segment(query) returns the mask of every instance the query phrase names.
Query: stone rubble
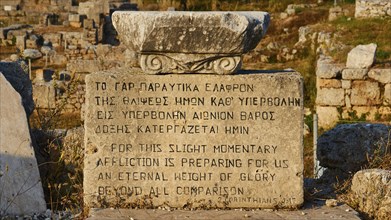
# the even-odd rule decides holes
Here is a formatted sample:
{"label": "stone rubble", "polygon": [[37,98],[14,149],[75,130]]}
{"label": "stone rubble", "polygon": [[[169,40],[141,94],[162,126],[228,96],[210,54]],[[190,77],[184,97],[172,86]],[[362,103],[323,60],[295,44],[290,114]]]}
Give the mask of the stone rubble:
{"label": "stone rubble", "polygon": [[388,219],[391,215],[391,170],[373,169],[367,169],[357,172],[353,177],[351,189],[354,199],[358,202],[358,206],[361,211],[366,213],[371,217],[380,220],[384,220]]}
{"label": "stone rubble", "polygon": [[373,43],[366,45],[359,45],[354,48],[348,53],[346,65],[347,68],[355,68],[359,69],[364,68],[370,68],[373,64],[375,60],[375,56],[377,45]]}
{"label": "stone rubble", "polygon": [[380,17],[384,17],[391,16],[391,1],[389,0],[356,0],[355,11],[355,17],[358,18],[367,18]]}

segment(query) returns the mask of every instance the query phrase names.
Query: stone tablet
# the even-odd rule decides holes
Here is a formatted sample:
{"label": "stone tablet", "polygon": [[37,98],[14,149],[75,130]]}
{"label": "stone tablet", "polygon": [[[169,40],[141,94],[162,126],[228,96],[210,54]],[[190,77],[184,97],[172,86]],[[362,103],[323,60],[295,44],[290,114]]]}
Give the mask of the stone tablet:
{"label": "stone tablet", "polygon": [[178,208],[294,208],[303,204],[303,106],[302,79],[298,73],[292,72],[265,73],[251,72],[228,76],[212,75],[142,75],[136,71],[100,72],[87,76],[86,118],[84,186],[85,202],[88,207],[128,207],[151,208],[163,205]]}

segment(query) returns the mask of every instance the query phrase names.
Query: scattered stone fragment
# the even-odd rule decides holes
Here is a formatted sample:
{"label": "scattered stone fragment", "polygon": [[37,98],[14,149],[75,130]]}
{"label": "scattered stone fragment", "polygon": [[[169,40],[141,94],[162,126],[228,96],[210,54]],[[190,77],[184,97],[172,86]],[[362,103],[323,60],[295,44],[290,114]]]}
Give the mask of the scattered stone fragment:
{"label": "scattered stone fragment", "polygon": [[372,43],[371,44],[363,45],[359,45],[354,48],[348,53],[346,67],[349,68],[368,68],[372,66],[374,62],[375,58],[375,54],[377,46],[376,44]]}
{"label": "scattered stone fragment", "polygon": [[353,178],[352,183],[351,189],[353,196],[359,207],[359,210],[366,213],[371,217],[376,219],[383,220],[389,219],[391,215],[391,171],[387,170],[377,169],[370,169],[366,170],[362,170],[356,173]]}
{"label": "scattered stone fragment", "polygon": [[42,53],[35,49],[25,49],[23,52],[23,57],[31,59],[35,59],[40,58],[42,57]]}
{"label": "scattered stone fragment", "polygon": [[326,205],[326,206],[330,207],[334,207],[338,205],[338,204],[337,200],[333,199],[327,199],[325,203]]}

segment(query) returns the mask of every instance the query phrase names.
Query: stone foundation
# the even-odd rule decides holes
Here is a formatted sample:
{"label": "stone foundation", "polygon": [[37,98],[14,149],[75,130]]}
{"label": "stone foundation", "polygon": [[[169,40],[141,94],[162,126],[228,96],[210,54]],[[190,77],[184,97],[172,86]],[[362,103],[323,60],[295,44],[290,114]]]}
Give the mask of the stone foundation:
{"label": "stone foundation", "polygon": [[389,0],[356,0],[355,17],[358,18],[382,17],[391,16],[391,1]]}

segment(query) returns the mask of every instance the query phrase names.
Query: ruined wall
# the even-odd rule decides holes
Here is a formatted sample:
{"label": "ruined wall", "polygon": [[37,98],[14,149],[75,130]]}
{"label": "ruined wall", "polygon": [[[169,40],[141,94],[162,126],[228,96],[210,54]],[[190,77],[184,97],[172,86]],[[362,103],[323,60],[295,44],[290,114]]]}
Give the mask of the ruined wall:
{"label": "ruined wall", "polygon": [[391,16],[391,0],[356,0],[355,15],[356,18],[360,18],[377,17]]}
{"label": "ruined wall", "polygon": [[332,63],[331,59],[326,57],[322,57],[318,60],[316,72],[317,78],[316,82],[317,86],[316,111],[319,119],[319,126],[325,128],[331,128],[340,120],[363,120],[364,118],[369,121],[388,120],[391,118],[391,69],[365,68],[347,68],[346,66]]}
{"label": "ruined wall", "polygon": [[33,97],[36,109],[49,109],[58,108],[65,112],[81,112],[81,109],[84,104],[85,100],[85,85],[80,83],[76,81],[72,81],[58,80],[55,79],[48,82],[35,82],[33,85]]}

